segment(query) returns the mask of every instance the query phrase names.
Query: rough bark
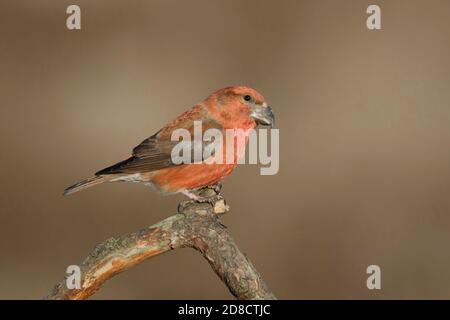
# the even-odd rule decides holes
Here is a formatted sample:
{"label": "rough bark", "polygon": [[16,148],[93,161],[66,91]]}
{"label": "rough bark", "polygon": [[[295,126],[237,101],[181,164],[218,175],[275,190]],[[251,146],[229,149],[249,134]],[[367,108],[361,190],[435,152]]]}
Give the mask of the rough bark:
{"label": "rough bark", "polygon": [[[213,194],[215,200],[208,203],[199,203],[191,201],[182,202],[179,207],[178,213],[156,224],[136,232],[116,238],[111,238],[96,246],[90,254],[80,266],[81,272],[81,289],[67,289],[65,278],[53,288],[46,299],[86,299],[100,289],[103,283],[117,274],[126,270],[147,259],[174,249],[184,247],[190,247],[199,251],[209,263],[213,269],[235,297],[239,299],[276,299],[250,261],[239,249],[226,228],[220,221],[219,215],[227,212],[228,208],[222,197]],[[215,192],[209,189],[205,192]]]}

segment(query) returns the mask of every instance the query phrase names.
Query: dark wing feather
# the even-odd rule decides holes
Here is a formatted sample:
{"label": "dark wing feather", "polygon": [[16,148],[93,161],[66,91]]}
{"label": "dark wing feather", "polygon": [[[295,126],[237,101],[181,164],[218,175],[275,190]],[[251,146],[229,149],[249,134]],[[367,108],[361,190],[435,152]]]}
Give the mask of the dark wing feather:
{"label": "dark wing feather", "polygon": [[[146,139],[133,149],[133,152],[131,157],[112,166],[106,168],[96,173],[98,175],[125,173],[130,174],[142,172],[151,172],[177,165],[171,161],[171,154],[172,148],[180,141],[171,141],[171,135],[174,130],[180,128],[186,128],[191,134],[193,138],[194,126],[194,121],[202,120],[202,129],[204,131],[210,128],[215,128],[222,131],[223,127],[216,121],[212,119],[203,120],[202,118],[205,114],[202,106],[197,106],[182,115],[174,121],[154,135]],[[203,142],[203,148],[207,144]]]}

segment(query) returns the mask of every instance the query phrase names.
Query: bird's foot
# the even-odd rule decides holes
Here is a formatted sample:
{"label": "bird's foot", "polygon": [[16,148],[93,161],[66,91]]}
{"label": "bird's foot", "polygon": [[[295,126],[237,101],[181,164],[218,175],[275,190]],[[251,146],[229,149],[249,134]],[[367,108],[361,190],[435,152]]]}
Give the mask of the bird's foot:
{"label": "bird's foot", "polygon": [[190,201],[199,201],[203,199],[202,197],[198,195],[193,192],[186,190],[182,191],[181,193],[185,195],[190,199],[192,200]]}
{"label": "bird's foot", "polygon": [[182,193],[188,197],[192,201],[194,201],[200,203],[208,203],[213,204],[219,200],[223,199],[223,197],[220,191],[221,189],[221,184],[219,183],[217,184],[212,186],[208,186],[203,188],[196,191],[195,192],[186,190],[182,191]]}
{"label": "bird's foot", "polygon": [[217,183],[211,186],[206,187],[209,188],[213,189],[216,193],[216,194],[221,195],[222,183],[220,182]]}
{"label": "bird's foot", "polygon": [[214,185],[203,188],[198,191],[199,199],[196,200],[197,202],[202,203],[208,203],[214,206],[215,203],[219,201],[224,199],[223,195],[221,193],[221,184],[219,183]]}
{"label": "bird's foot", "polygon": [[208,207],[213,209],[214,212],[218,214],[224,213],[228,211],[228,207],[225,202],[224,198],[220,192],[220,186],[215,185],[213,186],[209,186],[195,191],[195,192],[186,190],[182,192],[184,195],[188,196],[190,200],[185,201],[181,202],[178,209],[179,212],[186,211],[186,208],[191,207],[197,207],[203,205],[209,205]]}
{"label": "bird's foot", "polygon": [[198,203],[208,203],[212,205],[213,205],[220,200],[224,199],[222,195],[220,194],[215,195],[210,197],[200,197],[196,200],[194,200]]}

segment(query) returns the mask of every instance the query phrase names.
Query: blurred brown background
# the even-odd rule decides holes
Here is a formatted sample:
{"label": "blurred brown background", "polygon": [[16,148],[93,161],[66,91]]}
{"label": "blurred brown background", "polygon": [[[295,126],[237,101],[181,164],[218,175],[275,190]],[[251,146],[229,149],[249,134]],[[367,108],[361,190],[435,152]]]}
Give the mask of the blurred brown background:
{"label": "blurred brown background", "polygon": [[[171,119],[218,88],[236,84],[250,85],[261,91],[274,108],[281,139],[280,172],[274,176],[260,176],[258,166],[241,166],[224,184],[224,192],[232,211],[223,219],[243,251],[247,253],[270,287],[282,299],[322,298],[450,298],[450,44],[450,1],[444,1],[211,1],[207,0],[173,1],[81,1],[5,0],[0,3],[0,138],[1,148],[0,217],[0,298],[42,298],[63,276],[67,265],[80,263],[96,244],[112,236],[130,233],[173,214],[182,195],[162,197],[142,185],[109,183],[66,198],[61,196],[63,188],[128,155],[130,149]],[[131,299],[231,298],[229,293],[197,251],[177,250],[148,261],[110,280],[94,298]],[[67,31],[65,9],[70,4],[80,4],[82,11],[82,31]],[[366,7],[374,2],[382,7],[382,31],[366,30]],[[369,291],[366,287],[366,267],[371,264],[381,265],[382,291]]]}

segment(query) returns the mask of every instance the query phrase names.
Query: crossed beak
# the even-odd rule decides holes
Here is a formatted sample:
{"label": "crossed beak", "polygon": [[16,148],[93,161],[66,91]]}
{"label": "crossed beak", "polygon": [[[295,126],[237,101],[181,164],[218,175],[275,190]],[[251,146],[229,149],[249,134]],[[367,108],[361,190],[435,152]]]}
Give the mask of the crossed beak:
{"label": "crossed beak", "polygon": [[250,115],[257,123],[263,125],[267,125],[273,127],[275,122],[274,114],[273,113],[272,108],[264,103],[263,105],[254,105],[254,106]]}

